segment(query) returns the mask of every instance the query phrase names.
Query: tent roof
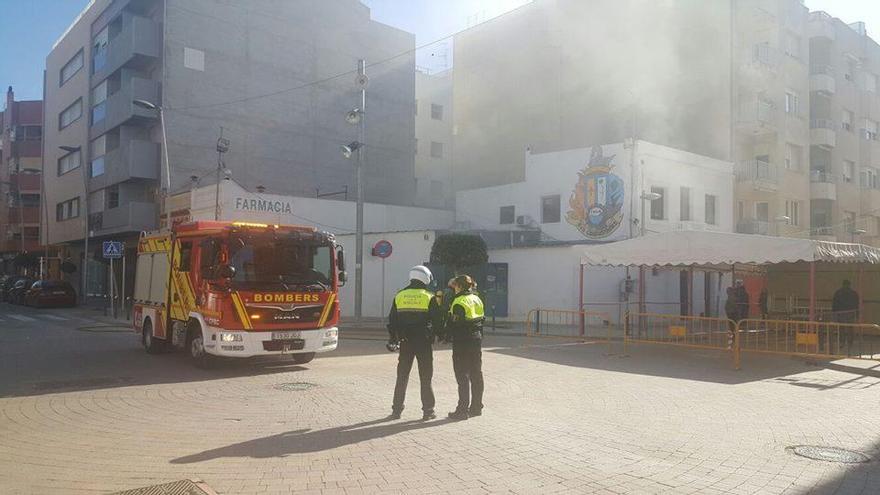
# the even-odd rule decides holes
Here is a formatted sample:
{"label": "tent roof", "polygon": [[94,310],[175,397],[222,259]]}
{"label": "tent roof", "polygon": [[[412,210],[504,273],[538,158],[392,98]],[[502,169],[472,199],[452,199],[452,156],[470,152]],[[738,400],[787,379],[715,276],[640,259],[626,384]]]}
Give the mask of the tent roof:
{"label": "tent roof", "polygon": [[803,261],[880,263],[880,249],[866,245],[769,236],[701,231],[672,231],[587,247],[580,262],[585,265],[604,266],[676,266],[750,264],[768,264]]}

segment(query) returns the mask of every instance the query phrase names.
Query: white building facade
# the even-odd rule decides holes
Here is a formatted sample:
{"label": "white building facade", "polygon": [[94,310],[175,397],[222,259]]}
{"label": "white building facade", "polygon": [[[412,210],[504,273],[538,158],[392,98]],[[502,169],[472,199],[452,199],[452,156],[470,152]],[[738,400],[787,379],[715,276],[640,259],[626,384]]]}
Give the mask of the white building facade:
{"label": "white building facade", "polygon": [[[583,243],[613,242],[641,235],[643,221],[646,234],[672,230],[696,230],[733,231],[734,178],[732,164],[722,161],[638,140],[633,143],[621,143],[540,154],[526,153],[525,182],[457,192],[456,225],[458,229],[481,231],[487,239],[493,231],[510,231],[513,243],[490,251],[490,263],[502,265],[507,276],[505,291],[508,320],[522,320],[533,308],[577,309],[579,304],[579,266]],[[648,269],[646,273],[646,309],[651,312],[723,315],[724,288],[731,282],[713,274]],[[585,270],[585,309],[606,312],[616,322],[629,301],[635,311],[636,294],[625,294],[624,283],[628,272],[623,268],[595,268]],[[532,242],[516,244],[515,237],[522,238],[526,233]],[[631,269],[628,275],[637,283],[638,269]],[[650,192],[660,197],[650,200]]]}

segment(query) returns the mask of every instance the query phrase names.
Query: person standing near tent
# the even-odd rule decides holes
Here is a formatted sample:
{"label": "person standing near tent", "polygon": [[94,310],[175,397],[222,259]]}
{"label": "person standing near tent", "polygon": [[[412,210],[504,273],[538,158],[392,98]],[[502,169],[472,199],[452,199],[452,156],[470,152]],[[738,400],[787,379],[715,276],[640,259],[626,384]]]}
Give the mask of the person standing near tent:
{"label": "person standing near tent", "polygon": [[[841,287],[835,291],[832,301],[832,313],[834,321],[839,323],[850,324],[858,322],[860,299],[859,294],[851,288],[851,284],[849,280],[843,280]],[[843,344],[846,346],[848,354],[853,340],[853,328],[849,327],[845,327],[840,329],[841,336],[843,337]]]}
{"label": "person standing near tent", "polygon": [[750,316],[750,298],[742,280],[737,280],[735,283],[735,287],[734,291],[736,296],[737,310],[737,322]]}

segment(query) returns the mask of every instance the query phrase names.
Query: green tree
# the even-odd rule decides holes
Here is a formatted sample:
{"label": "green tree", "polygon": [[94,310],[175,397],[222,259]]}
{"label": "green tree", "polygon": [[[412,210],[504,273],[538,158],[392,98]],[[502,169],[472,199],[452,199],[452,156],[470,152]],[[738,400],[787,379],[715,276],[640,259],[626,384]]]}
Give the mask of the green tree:
{"label": "green tree", "polygon": [[482,265],[488,262],[487,248],[483,239],[477,235],[459,234],[445,234],[437,237],[432,247],[430,256],[431,262],[446,266],[452,270],[456,276],[465,268]]}

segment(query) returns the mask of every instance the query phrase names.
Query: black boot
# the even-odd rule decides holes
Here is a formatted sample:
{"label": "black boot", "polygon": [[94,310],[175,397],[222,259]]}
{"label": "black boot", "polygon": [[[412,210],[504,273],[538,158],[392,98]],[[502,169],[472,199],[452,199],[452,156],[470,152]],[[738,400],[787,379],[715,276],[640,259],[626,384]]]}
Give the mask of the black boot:
{"label": "black boot", "polygon": [[472,408],[468,410],[468,414],[470,417],[481,416],[482,412],[482,408]]}
{"label": "black boot", "polygon": [[434,411],[424,411],[422,420],[425,421],[432,420],[436,418],[437,417]]}
{"label": "black boot", "polygon": [[458,409],[448,414],[448,418],[458,421],[461,420],[467,420],[469,416],[467,410],[460,410]]}
{"label": "black boot", "polygon": [[397,410],[393,410],[391,414],[389,415],[388,419],[392,420],[396,420],[401,418],[401,411]]}

